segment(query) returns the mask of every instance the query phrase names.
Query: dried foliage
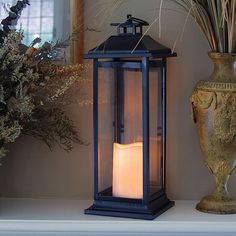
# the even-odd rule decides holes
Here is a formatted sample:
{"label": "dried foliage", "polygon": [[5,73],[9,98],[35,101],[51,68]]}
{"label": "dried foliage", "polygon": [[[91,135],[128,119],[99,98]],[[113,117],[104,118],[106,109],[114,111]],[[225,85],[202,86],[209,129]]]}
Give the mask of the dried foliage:
{"label": "dried foliage", "polygon": [[212,51],[223,53],[236,53],[236,0],[175,0],[175,2],[185,9],[188,12],[192,15],[207,39]]}
{"label": "dried foliage", "polygon": [[66,115],[63,108],[72,102],[71,97],[69,94],[70,90],[78,86],[79,81],[82,80],[82,73],[85,68],[81,65],[59,65],[54,60],[57,49],[63,45],[58,43],[54,45],[46,43],[37,49],[32,46],[35,42],[28,48],[21,44],[23,36],[22,32],[11,30],[5,38],[0,46],[0,157],[6,155],[5,144],[15,141],[21,134],[31,135],[43,141],[51,148],[56,144],[68,151],[72,149],[73,143],[83,143],[73,122]]}

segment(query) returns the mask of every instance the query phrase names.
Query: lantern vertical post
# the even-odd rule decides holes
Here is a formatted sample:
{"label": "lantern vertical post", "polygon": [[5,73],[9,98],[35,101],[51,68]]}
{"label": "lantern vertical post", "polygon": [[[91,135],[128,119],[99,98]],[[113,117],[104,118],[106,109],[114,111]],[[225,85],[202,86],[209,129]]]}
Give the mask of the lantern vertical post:
{"label": "lantern vertical post", "polygon": [[97,199],[98,189],[98,178],[99,180],[98,171],[98,60],[96,57],[93,61],[93,130],[94,154],[93,152],[94,158],[94,197],[95,201]]}
{"label": "lantern vertical post", "polygon": [[143,198],[144,204],[147,204],[149,200],[149,170],[149,141],[149,58],[145,56],[142,60],[142,117],[143,147],[143,194]]}
{"label": "lantern vertical post", "polygon": [[[114,110],[114,141],[117,143],[121,143],[122,139],[122,134],[124,131],[124,72],[122,69],[115,65],[114,68],[114,84],[115,82],[114,89]],[[115,62],[119,62],[119,60],[115,60]]]}
{"label": "lantern vertical post", "polygon": [[[166,158],[163,157],[166,157],[166,143],[167,137],[166,139],[167,131],[167,94],[167,73],[166,69],[167,63],[166,58],[163,58],[162,60],[163,64],[162,69],[162,94],[163,100],[162,104],[163,108],[163,121],[162,119],[163,125],[163,145],[162,166],[163,169],[166,170]],[[163,182],[163,186],[166,190],[166,171],[164,171]]]}
{"label": "lantern vertical post", "polygon": [[165,101],[164,100],[165,88],[163,84],[163,68],[164,64],[162,59],[160,62],[161,63],[161,67],[159,68],[158,85],[157,95],[158,93],[157,100],[157,108],[158,112],[157,117],[157,136],[159,136],[164,137],[161,139],[161,143],[160,148],[161,148],[160,153],[160,159],[161,157],[160,163],[161,173],[163,173],[161,176],[160,174],[160,182],[161,186],[165,187],[164,184],[164,173],[165,170],[163,165],[164,165],[165,154],[164,135],[165,117],[164,113],[165,113],[164,103]]}

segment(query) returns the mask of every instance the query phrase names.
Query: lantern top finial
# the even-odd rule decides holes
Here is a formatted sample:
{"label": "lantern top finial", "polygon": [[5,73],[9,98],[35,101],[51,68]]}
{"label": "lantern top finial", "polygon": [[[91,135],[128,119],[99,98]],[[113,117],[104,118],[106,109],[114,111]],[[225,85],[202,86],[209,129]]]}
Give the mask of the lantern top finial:
{"label": "lantern top finial", "polygon": [[125,35],[129,34],[134,35],[142,35],[143,30],[143,26],[148,26],[149,24],[149,23],[141,19],[140,19],[133,17],[130,13],[129,15],[128,13],[126,22],[122,23],[111,23],[111,26],[113,26],[117,27],[118,35]]}

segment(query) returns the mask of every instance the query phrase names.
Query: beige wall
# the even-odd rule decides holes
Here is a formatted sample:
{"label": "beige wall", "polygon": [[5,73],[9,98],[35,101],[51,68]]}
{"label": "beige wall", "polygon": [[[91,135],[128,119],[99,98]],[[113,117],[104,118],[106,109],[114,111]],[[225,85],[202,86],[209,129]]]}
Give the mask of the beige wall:
{"label": "beige wall", "polygon": [[[200,79],[206,79],[209,75],[211,71],[211,64],[207,56],[208,46],[205,40],[198,30],[193,21],[189,21],[185,31],[183,42],[178,42],[176,50],[178,54],[178,58],[169,59],[168,80],[168,134],[167,155],[168,159],[167,164],[167,190],[171,198],[176,199],[197,199],[211,191],[213,184],[213,180],[204,165],[202,155],[199,148],[195,127],[190,118],[190,109],[188,99],[195,84]],[[7,158],[3,160],[3,165],[0,169],[0,191],[2,196],[19,197],[23,197],[92,198],[92,145],[87,147],[81,146],[76,146],[74,150],[69,154],[57,148],[52,153],[44,145],[29,137],[27,137],[10,146],[11,151]],[[114,12],[113,17],[104,12],[101,18],[108,17],[104,20],[100,19],[93,20],[94,13],[99,11],[100,6],[92,7],[99,0],[85,0],[86,18],[87,26],[94,27],[95,23],[102,24],[100,33],[86,32],[86,49],[93,47],[105,37],[111,29],[109,25],[110,22],[123,21],[129,12],[139,18],[152,22],[158,14],[157,9],[159,4],[159,0],[130,0],[119,9]],[[179,32],[182,28],[185,20],[185,15],[176,11],[174,5],[167,5],[165,2],[165,9],[162,15],[162,37],[158,39],[156,24],[150,32],[153,37],[171,48]],[[70,109],[70,114],[78,125],[84,138],[92,143],[92,118],[91,107],[79,107],[75,105]],[[236,182],[235,176],[233,176],[230,183],[230,188],[236,195],[236,191],[233,188]],[[91,84],[88,84],[86,90],[91,94]]]}

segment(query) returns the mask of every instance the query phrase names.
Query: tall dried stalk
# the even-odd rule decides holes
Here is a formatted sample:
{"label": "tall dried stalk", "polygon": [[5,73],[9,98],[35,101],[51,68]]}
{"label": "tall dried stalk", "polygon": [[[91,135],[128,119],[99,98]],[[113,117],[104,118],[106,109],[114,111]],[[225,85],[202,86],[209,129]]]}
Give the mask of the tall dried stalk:
{"label": "tall dried stalk", "polygon": [[185,9],[188,13],[190,11],[196,22],[207,39],[212,51],[216,52],[225,53],[236,53],[236,0],[175,0],[175,2]]}

